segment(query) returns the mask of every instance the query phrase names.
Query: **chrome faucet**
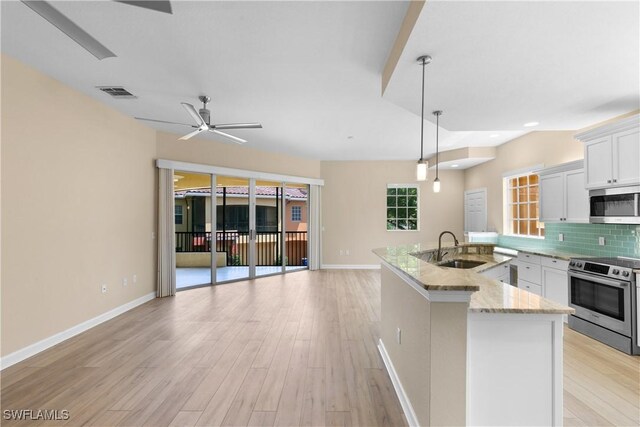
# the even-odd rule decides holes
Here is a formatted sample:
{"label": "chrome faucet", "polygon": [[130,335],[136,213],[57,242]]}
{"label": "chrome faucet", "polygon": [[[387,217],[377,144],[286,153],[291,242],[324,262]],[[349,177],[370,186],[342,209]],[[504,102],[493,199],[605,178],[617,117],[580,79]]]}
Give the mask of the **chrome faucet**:
{"label": "chrome faucet", "polygon": [[442,261],[442,257],[443,255],[441,252],[442,243],[442,239],[443,235],[448,234],[449,234],[453,237],[455,244],[456,248],[459,244],[459,243],[455,235],[450,231],[443,231],[439,236],[439,242],[438,249],[436,255],[436,260],[437,262]]}

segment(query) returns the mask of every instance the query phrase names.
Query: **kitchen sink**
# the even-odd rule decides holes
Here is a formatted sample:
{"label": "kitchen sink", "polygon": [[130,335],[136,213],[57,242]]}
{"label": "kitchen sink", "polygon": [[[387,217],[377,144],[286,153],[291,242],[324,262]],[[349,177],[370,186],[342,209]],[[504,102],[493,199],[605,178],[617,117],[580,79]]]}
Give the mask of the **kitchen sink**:
{"label": "kitchen sink", "polygon": [[457,259],[449,261],[438,264],[438,266],[443,267],[449,268],[468,269],[476,267],[484,264],[487,262],[468,260]]}

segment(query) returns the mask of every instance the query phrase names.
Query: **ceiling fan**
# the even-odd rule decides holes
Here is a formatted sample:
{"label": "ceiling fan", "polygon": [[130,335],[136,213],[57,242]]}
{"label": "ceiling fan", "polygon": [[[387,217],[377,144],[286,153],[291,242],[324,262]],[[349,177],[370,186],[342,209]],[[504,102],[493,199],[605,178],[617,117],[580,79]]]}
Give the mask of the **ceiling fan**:
{"label": "ceiling fan", "polygon": [[[49,2],[38,0],[39,1],[22,0],[23,5],[24,4],[60,30],[93,55],[100,60],[110,57],[116,57],[116,54],[111,51],[70,19],[54,7]],[[114,0],[117,2],[165,13],[172,14],[172,7],[170,1],[130,1]]]}
{"label": "ceiling fan", "polygon": [[211,98],[206,96],[199,96],[199,100],[203,103],[203,108],[197,111],[193,105],[183,102],[181,104],[187,112],[195,121],[195,125],[147,118],[135,117],[136,119],[161,123],[176,124],[195,128],[196,130],[179,138],[181,140],[187,140],[204,131],[209,131],[230,139],[239,144],[243,144],[247,142],[246,140],[221,131],[221,130],[240,129],[247,129],[262,128],[261,123],[243,123],[221,124],[210,124],[210,111],[206,108]]}

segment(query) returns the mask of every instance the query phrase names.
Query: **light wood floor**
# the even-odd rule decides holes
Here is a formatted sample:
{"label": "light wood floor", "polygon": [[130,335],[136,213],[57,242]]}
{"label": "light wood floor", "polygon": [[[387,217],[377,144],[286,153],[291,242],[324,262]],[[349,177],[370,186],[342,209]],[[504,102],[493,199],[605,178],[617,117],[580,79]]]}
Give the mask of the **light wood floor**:
{"label": "light wood floor", "polygon": [[[256,280],[181,292],[175,297],[150,302],[2,372],[2,409],[67,409],[71,413],[68,421],[34,423],[3,421],[1,425],[184,426],[261,426],[282,425],[347,426],[406,425],[406,421],[376,348],[380,310],[379,271],[305,271]],[[640,358],[627,356],[567,329],[565,341],[565,425],[638,425]]]}

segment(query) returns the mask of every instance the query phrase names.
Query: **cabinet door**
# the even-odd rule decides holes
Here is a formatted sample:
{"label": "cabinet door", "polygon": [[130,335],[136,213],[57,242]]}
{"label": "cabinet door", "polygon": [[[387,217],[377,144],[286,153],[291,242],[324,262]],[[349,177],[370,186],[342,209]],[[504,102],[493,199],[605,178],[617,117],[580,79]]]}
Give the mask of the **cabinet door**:
{"label": "cabinet door", "polygon": [[564,174],[562,173],[553,174],[540,176],[540,222],[554,222],[561,221],[564,216]]}
{"label": "cabinet door", "polygon": [[568,307],[568,275],[567,271],[546,267],[542,267],[542,281],[544,297]]}
{"label": "cabinet door", "polygon": [[640,183],[640,129],[634,129],[614,134],[612,138],[613,168],[613,185],[636,185]]}
{"label": "cabinet door", "polygon": [[586,175],[585,182],[585,188],[590,189],[608,187],[612,185],[613,174],[612,167],[612,157],[611,136],[607,136],[602,138],[585,143],[584,153],[585,171]]}
{"label": "cabinet door", "polygon": [[584,170],[580,169],[581,170],[570,171],[565,173],[565,221],[575,223],[589,223],[589,197],[588,190],[585,189],[584,174]]}

